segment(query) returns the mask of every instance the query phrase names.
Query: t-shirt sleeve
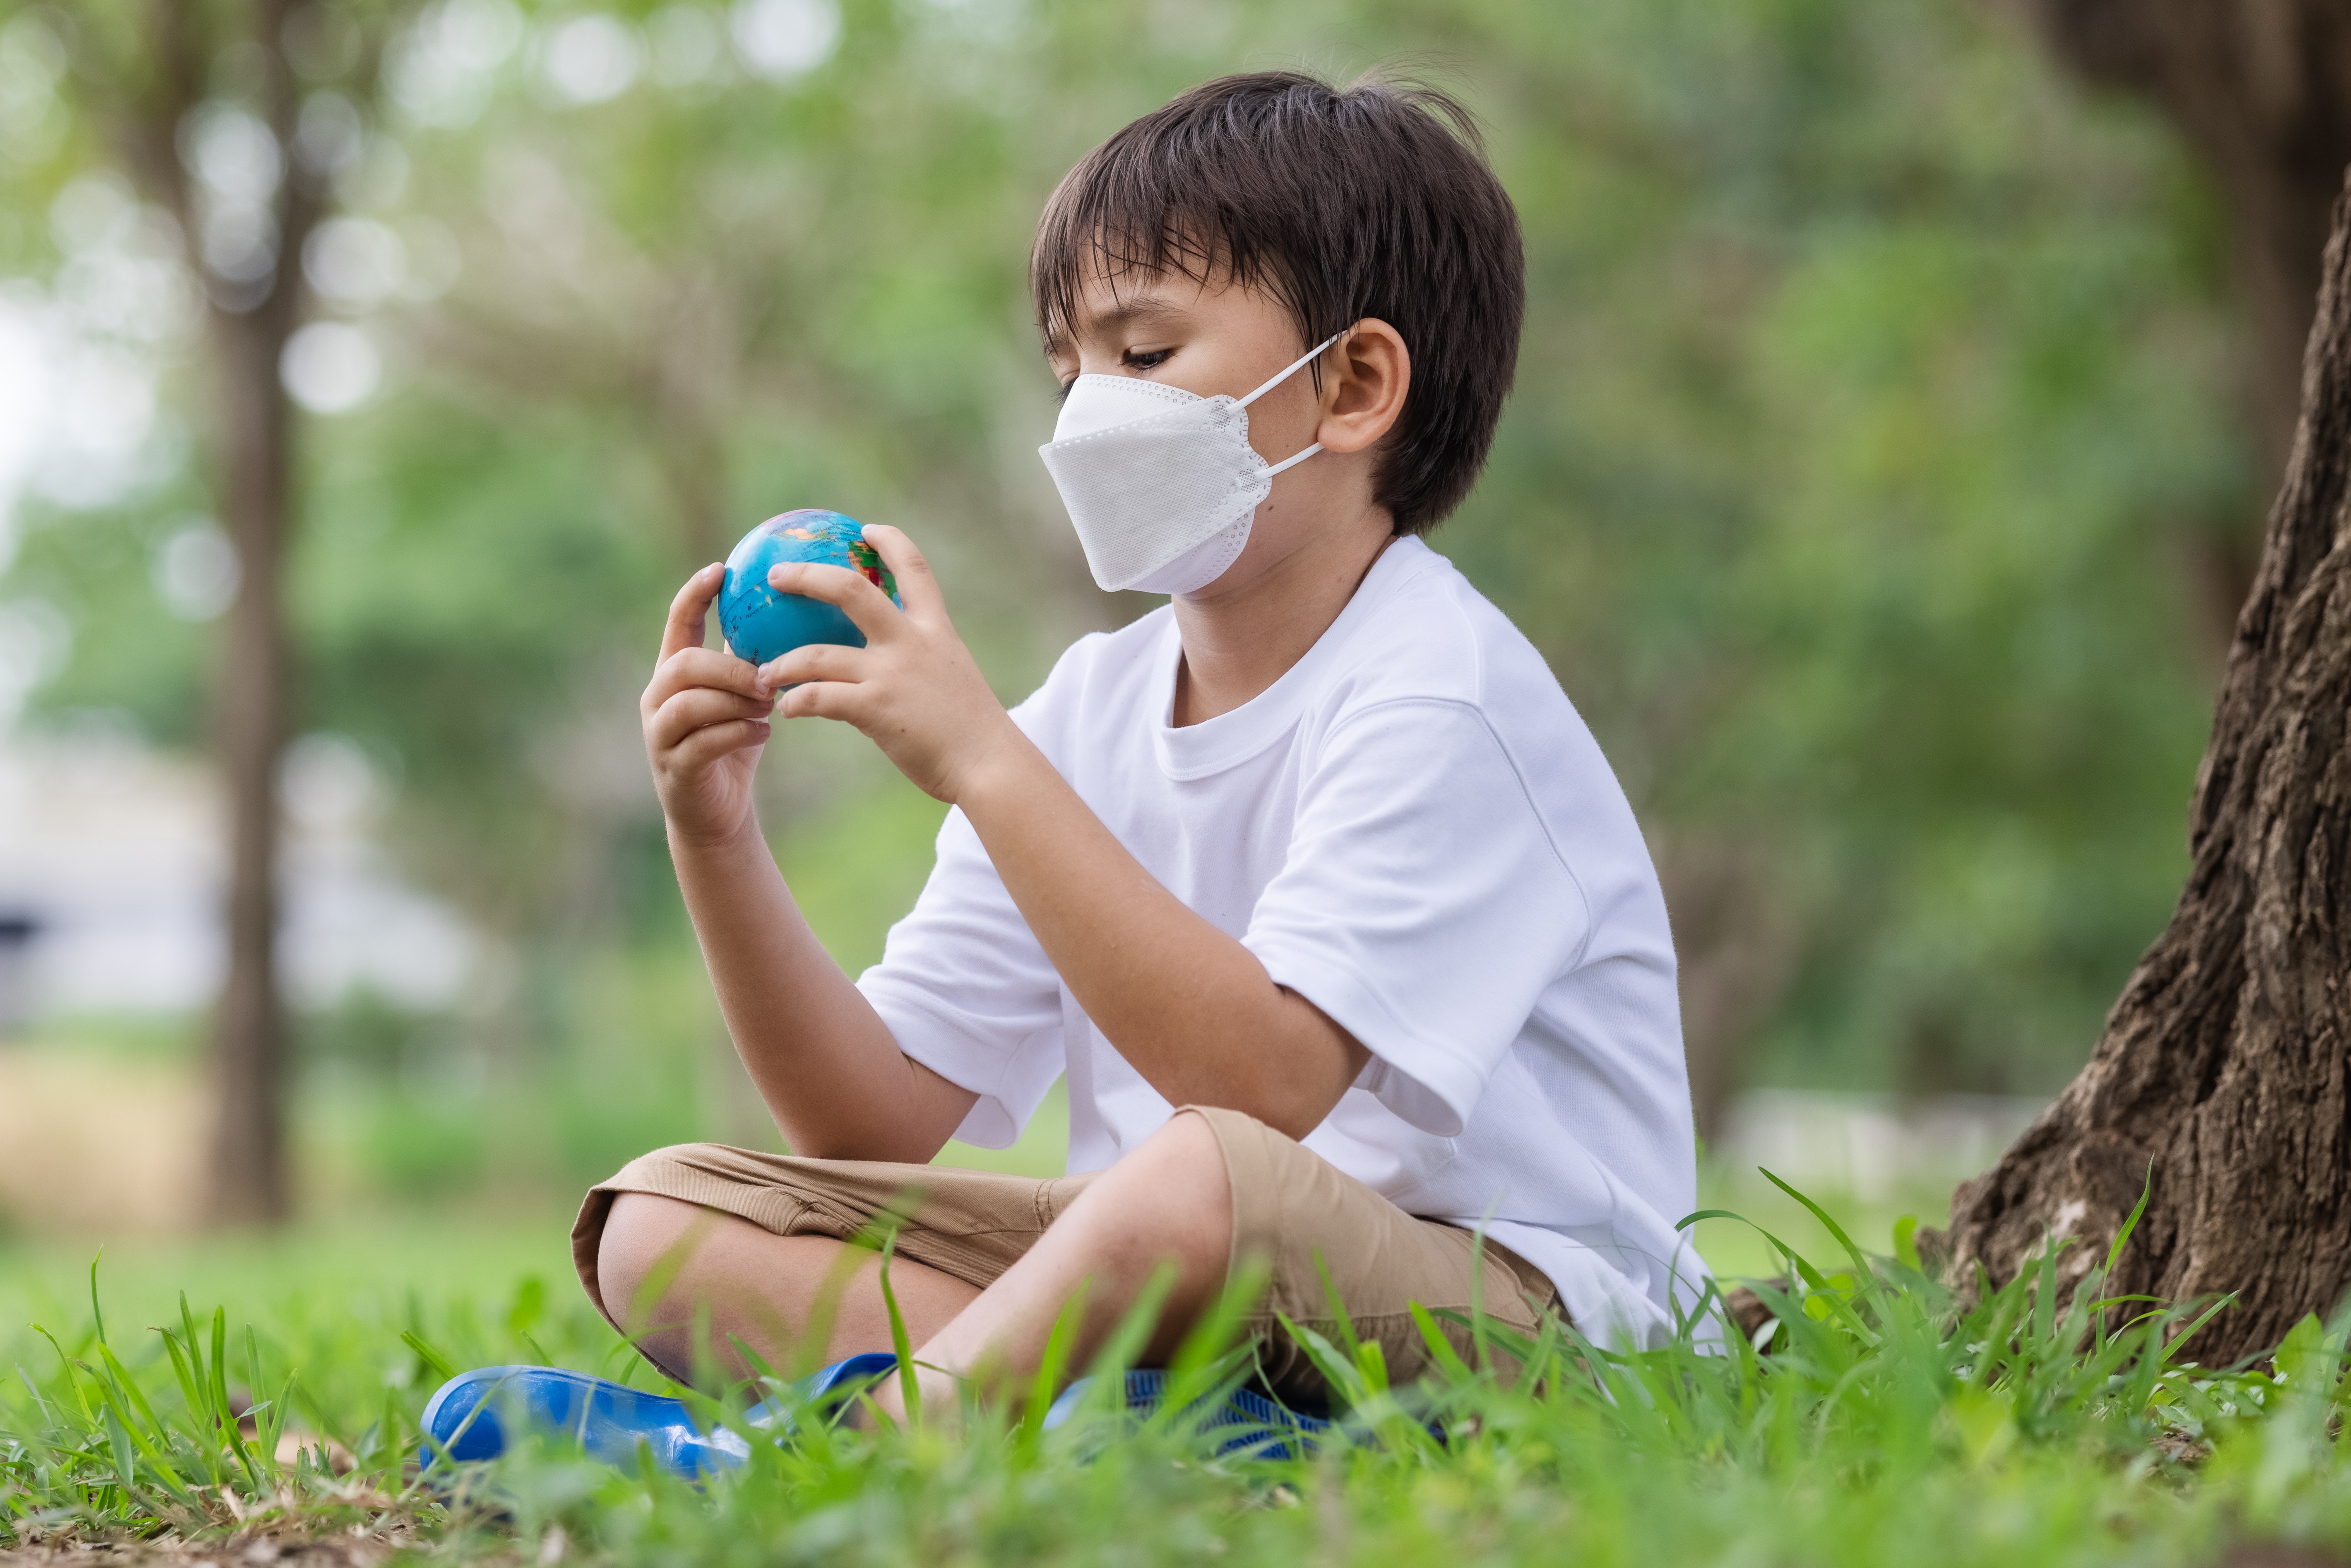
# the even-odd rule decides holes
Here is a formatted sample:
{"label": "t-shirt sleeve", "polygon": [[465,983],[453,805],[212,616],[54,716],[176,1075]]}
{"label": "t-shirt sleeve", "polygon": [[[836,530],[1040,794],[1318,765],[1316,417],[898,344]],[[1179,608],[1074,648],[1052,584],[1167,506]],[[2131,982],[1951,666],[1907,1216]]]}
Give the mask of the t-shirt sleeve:
{"label": "t-shirt sleeve", "polygon": [[1258,901],[1243,940],[1277,982],[1308,998],[1373,1053],[1359,1083],[1411,1124],[1439,1137],[1457,1135],[1545,988],[1580,953],[1591,924],[1584,896],[1499,738],[1476,706],[1445,699],[1389,701],[1344,718],[1326,735],[1302,782],[1300,810],[1285,864]]}
{"label": "t-shirt sleeve", "polygon": [[858,984],[907,1056],[980,1096],[955,1136],[983,1147],[1005,1147],[1015,1142],[1064,1067],[1063,1020],[1058,976],[1019,912],[963,812],[952,810],[938,833],[935,867],[912,912],[890,930],[882,961],[861,975]]}

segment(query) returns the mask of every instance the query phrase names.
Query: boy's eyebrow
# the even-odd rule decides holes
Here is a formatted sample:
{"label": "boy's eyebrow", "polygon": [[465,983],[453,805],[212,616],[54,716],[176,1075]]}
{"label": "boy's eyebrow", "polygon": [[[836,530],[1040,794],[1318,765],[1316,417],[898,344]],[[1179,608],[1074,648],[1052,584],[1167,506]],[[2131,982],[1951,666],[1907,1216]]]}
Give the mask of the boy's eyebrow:
{"label": "boy's eyebrow", "polygon": [[[1187,318],[1190,313],[1177,304],[1145,297],[1123,300],[1106,309],[1087,314],[1082,319],[1085,332],[1112,331],[1136,324]],[[1066,350],[1074,335],[1065,329],[1048,338],[1045,348],[1048,357]]]}
{"label": "boy's eyebrow", "polygon": [[1171,302],[1145,298],[1126,301],[1090,317],[1090,323],[1097,329],[1123,327],[1138,322],[1188,316],[1189,312]]}

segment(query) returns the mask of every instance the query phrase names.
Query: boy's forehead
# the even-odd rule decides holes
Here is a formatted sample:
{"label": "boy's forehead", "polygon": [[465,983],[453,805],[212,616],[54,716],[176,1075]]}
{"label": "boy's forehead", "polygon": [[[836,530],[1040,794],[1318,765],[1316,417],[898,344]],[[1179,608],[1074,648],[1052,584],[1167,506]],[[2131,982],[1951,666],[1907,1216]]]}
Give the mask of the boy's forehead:
{"label": "boy's forehead", "polygon": [[1049,334],[1049,346],[1113,333],[1139,326],[1177,323],[1194,319],[1203,300],[1219,290],[1181,271],[1155,272],[1129,267],[1114,276],[1092,268],[1081,278],[1072,297],[1071,319],[1055,323]]}

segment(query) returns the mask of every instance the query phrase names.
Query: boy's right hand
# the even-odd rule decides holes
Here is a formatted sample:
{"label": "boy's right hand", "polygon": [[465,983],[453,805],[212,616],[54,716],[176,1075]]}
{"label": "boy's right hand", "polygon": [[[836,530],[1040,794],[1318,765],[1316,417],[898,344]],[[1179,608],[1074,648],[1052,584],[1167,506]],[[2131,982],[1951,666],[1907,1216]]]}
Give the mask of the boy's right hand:
{"label": "boy's right hand", "polygon": [[707,613],[724,581],[724,566],[716,563],[696,572],[680,590],[671,607],[657,667],[641,699],[641,718],[656,788],[671,832],[693,844],[717,844],[742,831],[752,820],[752,779],[770,729],[775,694],[755,665],[726,650],[703,647]]}

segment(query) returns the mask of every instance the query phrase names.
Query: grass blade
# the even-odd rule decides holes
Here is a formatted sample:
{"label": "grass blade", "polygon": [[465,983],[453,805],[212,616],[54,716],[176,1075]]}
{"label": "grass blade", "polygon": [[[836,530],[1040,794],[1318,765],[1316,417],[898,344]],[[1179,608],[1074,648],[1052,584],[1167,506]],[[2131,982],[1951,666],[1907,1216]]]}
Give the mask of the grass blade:
{"label": "grass blade", "polygon": [[98,1342],[100,1345],[106,1343],[107,1337],[98,1282],[99,1267],[105,1249],[101,1247],[92,1259],[89,1268],[89,1292],[93,1322]]}
{"label": "grass blade", "polygon": [[1030,1453],[1042,1437],[1043,1421],[1059,1389],[1063,1373],[1067,1369],[1082,1320],[1084,1302],[1092,1281],[1090,1276],[1081,1281],[1058,1315],[1042,1353],[1021,1412],[1018,1436]]}
{"label": "grass blade", "polygon": [[1848,1256],[1861,1281],[1873,1281],[1876,1276],[1874,1266],[1844,1228],[1822,1206],[1766,1168],[1759,1166],[1758,1171],[1777,1187],[1797,1201],[1820,1222]]}
{"label": "grass blade", "polygon": [[413,1330],[403,1330],[399,1336],[402,1343],[415,1354],[424,1369],[444,1384],[457,1375],[456,1369],[447,1359]]}
{"label": "grass blade", "polygon": [[906,1326],[890,1279],[890,1265],[894,1256],[895,1232],[885,1241],[881,1257],[879,1282],[888,1317],[893,1348],[898,1362],[898,1376],[906,1423],[910,1429],[919,1429],[922,1420],[922,1399],[919,1378]]}

